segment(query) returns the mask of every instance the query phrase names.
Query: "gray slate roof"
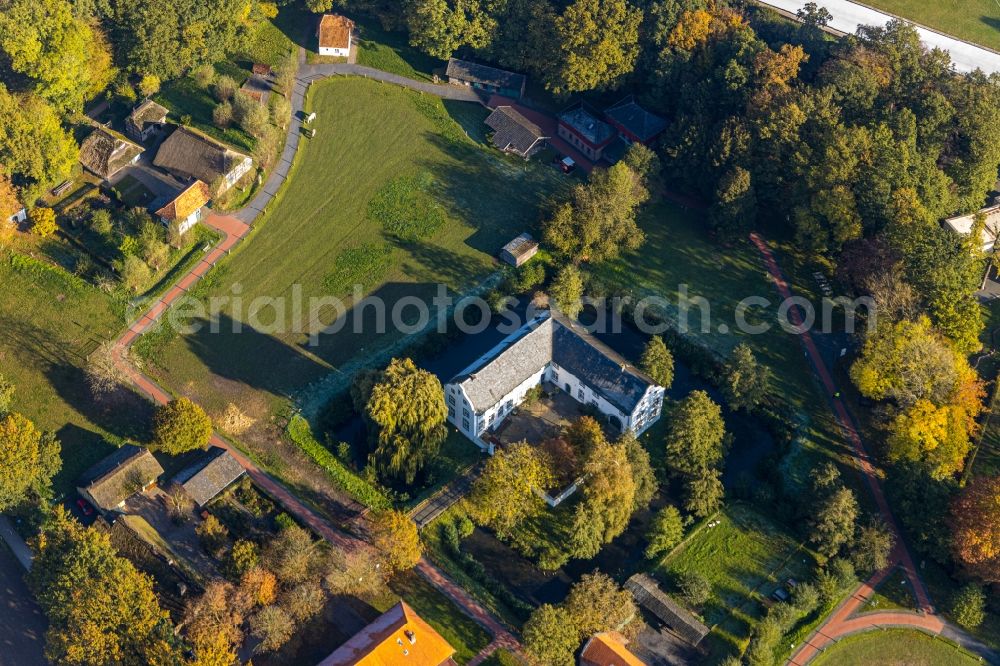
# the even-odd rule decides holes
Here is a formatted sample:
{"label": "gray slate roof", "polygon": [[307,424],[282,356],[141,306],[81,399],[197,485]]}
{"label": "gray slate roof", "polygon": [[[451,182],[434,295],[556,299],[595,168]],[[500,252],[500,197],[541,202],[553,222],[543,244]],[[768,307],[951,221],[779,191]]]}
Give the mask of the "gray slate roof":
{"label": "gray slate roof", "polygon": [[135,493],[143,486],[163,474],[164,470],[148,449],[126,444],[90,468],[83,474],[78,483],[79,488],[88,492],[99,509],[106,510],[113,510],[123,501]]}
{"label": "gray slate roof", "polygon": [[637,603],[664,622],[676,633],[686,641],[695,646],[711,631],[691,613],[663,592],[655,581],[646,574],[635,574],[626,581],[624,587],[631,592]]}
{"label": "gray slate roof", "polygon": [[630,95],[605,111],[606,116],[623,127],[644,142],[650,140],[664,130],[667,125],[666,120],[645,110],[635,102],[634,97]]}
{"label": "gray slate roof", "polygon": [[485,119],[485,124],[494,130],[492,142],[498,148],[502,150],[511,150],[523,156],[540,140],[546,138],[540,127],[533,123],[513,108],[509,106],[499,106]]}
{"label": "gray slate roof", "polygon": [[582,104],[578,104],[558,114],[559,121],[571,128],[578,134],[594,145],[600,145],[612,139],[616,133],[613,127],[601,120],[598,114]]}
{"label": "gray slate roof", "polygon": [[212,187],[218,178],[230,172],[240,162],[247,157],[188,127],[180,126],[160,145],[154,160],[154,165],[187,177],[197,178]]}
{"label": "gray slate roof", "polygon": [[466,81],[475,82],[500,88],[521,89],[527,79],[524,75],[472,62],[454,58],[450,58],[446,70],[446,76],[460,79]]}
{"label": "gray slate roof", "polygon": [[225,489],[243,473],[244,469],[240,464],[229,452],[222,448],[213,446],[200,461],[183,470],[174,477],[173,481],[181,485],[187,493],[199,506],[203,506]]}
{"label": "gray slate roof", "polygon": [[476,412],[480,412],[495,404],[521,383],[551,363],[569,371],[590,388],[627,414],[631,414],[649,387],[656,384],[653,380],[627,363],[625,359],[564,318],[545,312],[511,335],[496,348],[464,371],[449,383],[461,383]]}

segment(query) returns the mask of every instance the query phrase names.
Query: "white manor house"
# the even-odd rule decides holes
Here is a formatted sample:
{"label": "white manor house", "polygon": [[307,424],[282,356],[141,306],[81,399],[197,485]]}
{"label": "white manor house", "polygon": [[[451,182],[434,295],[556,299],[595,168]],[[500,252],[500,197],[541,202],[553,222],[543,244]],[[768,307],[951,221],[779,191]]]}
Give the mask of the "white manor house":
{"label": "white manor house", "polygon": [[596,408],[613,428],[640,434],[660,418],[665,389],[570,321],[546,311],[528,322],[474,362],[445,385],[445,395],[448,408],[448,420],[483,449],[491,448],[482,436],[496,430],[513,409],[523,401],[528,391],[544,382],[558,387],[580,403]]}

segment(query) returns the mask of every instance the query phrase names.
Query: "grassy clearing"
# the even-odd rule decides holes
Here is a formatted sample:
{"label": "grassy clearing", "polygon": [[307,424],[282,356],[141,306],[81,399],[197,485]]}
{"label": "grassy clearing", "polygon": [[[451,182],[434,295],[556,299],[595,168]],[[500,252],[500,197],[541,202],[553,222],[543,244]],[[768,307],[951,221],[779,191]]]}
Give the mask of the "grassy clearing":
{"label": "grassy clearing", "polygon": [[456,651],[454,658],[460,665],[466,663],[488,644],[490,640],[488,633],[420,575],[412,571],[398,575],[391,581],[390,586],[394,594],[377,601],[375,605],[378,610],[384,612],[402,598],[448,642]]}
{"label": "grassy clearing", "polygon": [[21,256],[2,251],[0,257],[0,326],[0,371],[17,386],[13,408],[23,413],[43,429],[55,431],[62,444],[63,467],[55,479],[56,494],[73,492],[77,478],[85,469],[111,451],[122,438],[133,434],[138,424],[129,421],[136,416],[117,411],[122,405],[94,403],[81,375],[86,357],[98,344],[114,337],[124,322],[123,308],[102,292],[47,264],[17,260],[18,269],[11,258]]}
{"label": "grassy clearing", "polygon": [[[166,83],[154,97],[155,101],[167,108],[175,122],[190,119],[188,124],[208,135],[244,151],[252,151],[255,144],[255,139],[236,125],[223,129],[216,126],[212,118],[212,113],[217,103],[210,88],[200,88],[190,76],[185,76]],[[233,77],[239,86],[251,75],[249,70],[229,62],[215,64],[216,74]]]}
{"label": "grassy clearing", "polygon": [[835,645],[828,648],[812,662],[818,666],[871,666],[905,664],[909,666],[961,666],[981,663],[981,661],[948,641],[919,632],[901,629],[878,630],[843,638]]}
{"label": "grassy clearing", "polygon": [[1000,51],[1000,8],[994,0],[937,0],[930,2],[923,0],[863,0],[865,4],[911,20],[944,33]]}
{"label": "grassy clearing", "polygon": [[406,32],[392,32],[384,30],[376,19],[361,17],[356,20],[358,36],[358,48],[357,63],[417,80],[432,81],[434,70],[444,68],[445,62],[427,55],[410,46]]}
{"label": "grassy clearing", "polygon": [[784,529],[746,506],[737,504],[726,507],[716,518],[720,523],[714,527],[703,526],[684,545],[660,562],[654,571],[658,575],[670,581],[683,572],[697,572],[706,578],[712,586],[711,596],[700,611],[704,621],[712,630],[707,640],[713,663],[746,645],[752,628],[766,611],[763,602],[779,584],[791,577],[801,581],[810,579],[815,563],[812,554],[804,548]]}
{"label": "grassy clearing", "polygon": [[870,599],[862,607],[859,612],[878,611],[897,609],[915,610],[916,606],[915,598],[911,586],[902,569],[897,569],[879,585]]}
{"label": "grassy clearing", "polygon": [[[330,286],[359,275],[372,283],[368,294],[382,298],[389,308],[404,296],[431,297],[439,282],[458,292],[470,287],[495,268],[494,254],[509,238],[538,219],[543,200],[563,184],[554,171],[540,166],[526,170],[469,139],[437,98],[355,77],[319,82],[312,87],[306,110],[318,110],[316,139],[303,142],[290,178],[277,203],[273,203],[248,240],[214,273],[200,294],[226,296],[239,284],[244,305],[260,295],[290,299],[300,287],[302,301],[331,294]],[[157,365],[159,379],[197,398],[211,413],[221,413],[229,401],[244,405],[260,419],[277,410],[297,390],[351,361],[356,362],[402,338],[401,332],[373,333],[374,310],[348,312],[346,325],[339,333],[320,336],[320,345],[310,346],[307,331],[286,325],[276,334],[261,333],[244,308],[228,307],[221,313],[219,334],[206,329],[185,337],[164,336],[159,344],[144,346]],[[432,236],[407,242],[391,237],[369,219],[370,201],[395,179],[427,172],[433,179],[421,196],[431,196],[446,214],[445,223]],[[392,266],[384,272],[367,260],[374,254],[355,249],[385,244],[392,248]],[[269,309],[256,319],[266,324],[274,321],[275,313]],[[323,310],[323,324],[333,320],[333,311]],[[242,333],[233,334],[233,321],[243,323]]]}

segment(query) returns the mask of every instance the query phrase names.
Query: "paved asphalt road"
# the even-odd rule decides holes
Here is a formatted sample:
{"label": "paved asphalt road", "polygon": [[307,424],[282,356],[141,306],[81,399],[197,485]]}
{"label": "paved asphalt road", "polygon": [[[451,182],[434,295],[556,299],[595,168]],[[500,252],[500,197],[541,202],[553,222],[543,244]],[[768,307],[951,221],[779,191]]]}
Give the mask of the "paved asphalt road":
{"label": "paved asphalt road", "polygon": [[[990,50],[927,28],[917,26],[917,30],[923,43],[930,48],[936,47],[949,51],[957,71],[962,72],[970,72],[978,68],[989,74],[1000,71],[1000,54]],[[860,25],[882,25],[896,17],[846,0],[815,0],[818,5],[827,9],[834,16],[827,26],[836,30],[847,33],[854,33]],[[794,14],[806,4],[807,0],[756,0],[761,4]],[[1000,18],[1000,6],[996,11]]]}
{"label": "paved asphalt road", "polygon": [[44,633],[47,625],[44,617],[23,580],[24,570],[4,543],[0,543],[0,666],[43,666],[48,663],[43,657]]}

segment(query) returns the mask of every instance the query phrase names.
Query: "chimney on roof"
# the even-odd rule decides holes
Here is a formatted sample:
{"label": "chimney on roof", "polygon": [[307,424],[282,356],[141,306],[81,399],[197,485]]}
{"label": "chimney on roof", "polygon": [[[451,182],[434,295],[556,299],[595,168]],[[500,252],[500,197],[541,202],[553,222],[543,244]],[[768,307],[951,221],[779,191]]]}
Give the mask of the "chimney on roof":
{"label": "chimney on roof", "polygon": [[416,638],[415,633],[411,630],[407,629],[404,633],[411,645],[416,643]]}

